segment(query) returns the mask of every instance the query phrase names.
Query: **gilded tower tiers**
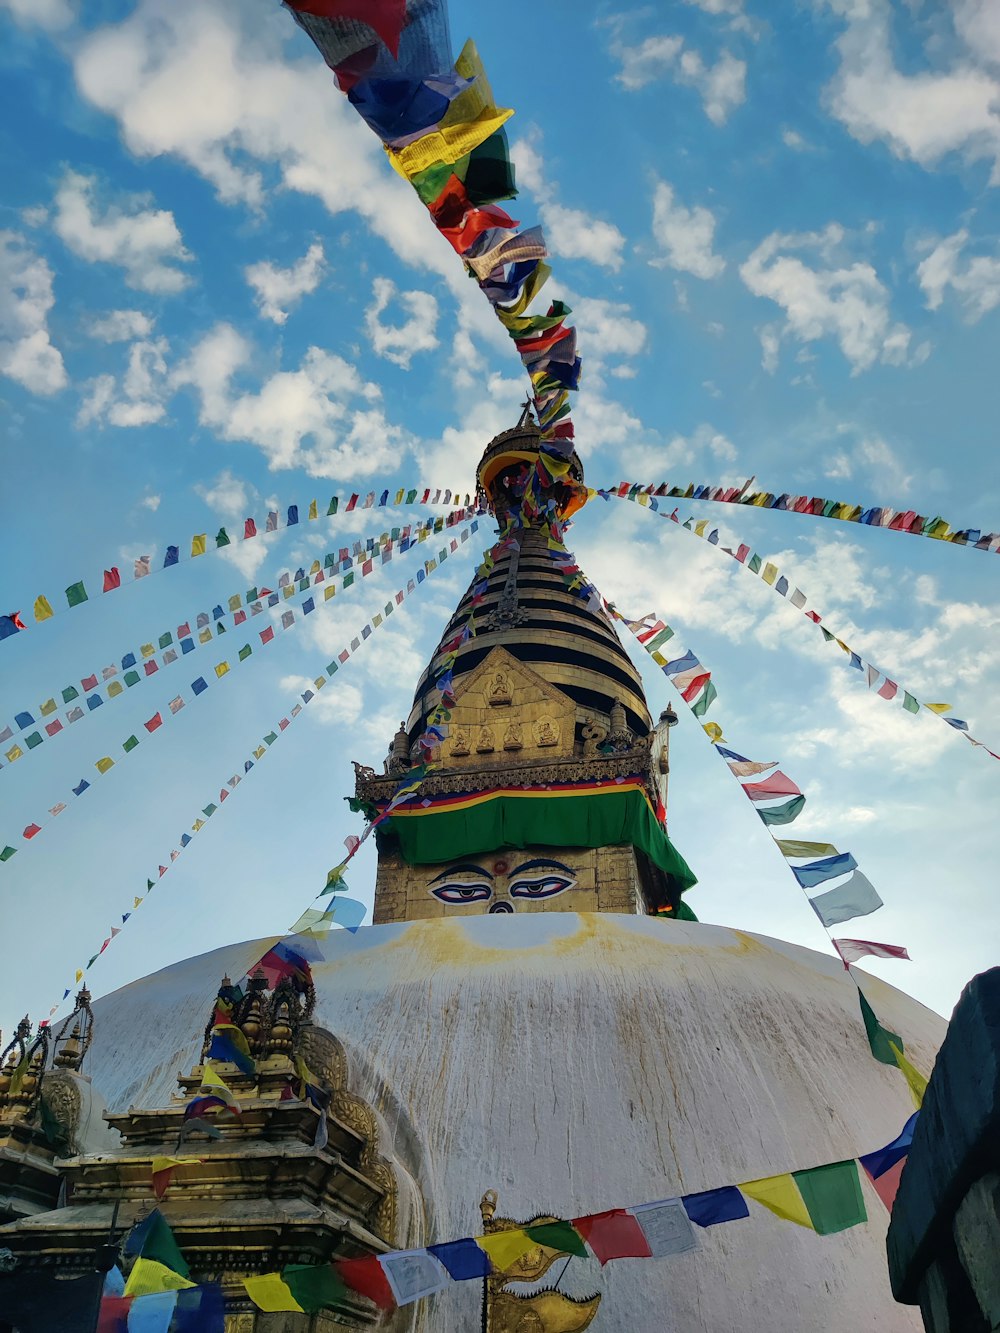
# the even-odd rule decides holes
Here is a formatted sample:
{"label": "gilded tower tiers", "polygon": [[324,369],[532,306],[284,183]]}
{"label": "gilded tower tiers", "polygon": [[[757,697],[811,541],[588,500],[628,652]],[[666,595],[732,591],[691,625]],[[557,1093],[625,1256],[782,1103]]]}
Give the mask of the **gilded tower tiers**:
{"label": "gilded tower tiers", "polygon": [[357,798],[370,813],[383,812],[416,764],[427,763],[419,789],[394,807],[378,830],[379,857],[374,910],[375,923],[471,914],[558,910],[689,915],[679,896],[694,878],[665,835],[669,713],[653,726],[640,679],[600,601],[581,574],[572,574],[562,537],[566,522],[584,495],[582,466],[574,453],[564,479],[545,489],[545,507],[531,504],[532,479],[540,465],[538,429],[525,413],[518,425],[491,440],[476,472],[480,503],[497,521],[499,538],[466,590],[419,682],[409,717],[393,739],[383,774],[357,765]]}

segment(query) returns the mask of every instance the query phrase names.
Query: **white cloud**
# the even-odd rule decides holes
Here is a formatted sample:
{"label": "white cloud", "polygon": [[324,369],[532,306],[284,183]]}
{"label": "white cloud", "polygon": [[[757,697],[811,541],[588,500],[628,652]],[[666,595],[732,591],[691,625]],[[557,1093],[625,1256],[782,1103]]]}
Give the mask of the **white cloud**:
{"label": "white cloud", "polygon": [[941,307],[949,288],[960,302],[970,323],[974,323],[1000,303],[1000,255],[989,256],[979,255],[963,257],[963,252],[969,240],[969,233],[965,228],[939,241],[918,267],[917,276],[929,309],[935,310]]}
{"label": "white cloud", "polygon": [[1000,184],[1000,82],[979,64],[984,60],[996,60],[1000,41],[995,7],[967,0],[955,6],[958,30],[969,44],[966,54],[952,61],[948,68],[903,73],[895,65],[891,27],[892,10],[887,0],[845,4],[843,0],[827,0],[833,10],[846,19],[846,28],[837,43],[841,64],[826,93],[832,111],[854,137],[865,144],[882,140],[896,156],[931,168],[949,153],[960,152],[970,160],[991,159],[993,164],[992,184]]}
{"label": "white cloud", "polygon": [[262,261],[246,268],[244,272],[247,281],[256,294],[255,298],[261,315],[279,325],[286,322],[290,307],[317,288],[325,269],[323,246],[317,242],[311,245],[303,257],[289,268],[281,268],[269,261]]}
{"label": "white cloud", "polygon": [[[511,379],[494,372],[484,384],[480,384],[469,408],[463,413],[461,427],[449,426],[443,431],[440,442],[426,442],[421,449],[419,457],[421,478],[426,484],[453,485],[455,477],[473,477],[486,444],[494,435],[515,425],[531,386],[521,378]],[[574,410],[574,420],[580,420]]]}
{"label": "white cloud", "polygon": [[125,428],[154,424],[165,416],[168,390],[166,355],[169,347],[165,338],[134,341],[129,349],[127,367],[120,381],[107,372],[88,382],[89,393],[78,410],[76,424],[80,429],[93,423]]}
{"label": "white cloud", "polygon": [[599,357],[602,361],[609,356],[633,357],[639,355],[646,345],[647,326],[632,316],[630,304],[595,298],[588,298],[571,295],[570,300],[573,312],[572,322],[577,329],[581,348],[587,348],[588,368]]}
{"label": "white cloud", "polygon": [[105,315],[91,318],[87,331],[91,337],[107,343],[119,342],[148,337],[154,326],[153,318],[138,310],[127,309],[110,311]]}
{"label": "white cloud", "polygon": [[544,180],[544,164],[537,133],[513,143],[510,155],[516,169],[519,186],[535,194],[550,254],[561,258],[583,260],[616,272],[622,267],[625,237],[618,227],[583,210],[566,206],[557,201],[555,187]]}
{"label": "white cloud", "polygon": [[[715,125],[722,125],[734,108],[746,100],[746,63],[725,50],[715,65],[708,64],[699,52],[685,46],[683,37],[668,35],[649,36],[636,46],[628,46],[616,35],[611,44],[611,53],[619,60],[621,68],[615,78],[627,91],[637,91],[663,75],[670,74],[676,83],[694,88],[701,97],[706,115]],[[721,7],[711,12],[724,12]]]}
{"label": "white cloud", "polygon": [[716,222],[711,212],[706,208],[698,206],[688,209],[677,201],[672,188],[668,183],[661,181],[656,184],[653,199],[653,236],[663,255],[650,261],[654,267],[669,267],[705,279],[716,277],[724,271],[725,261],[713,254],[712,247]]}
{"label": "white cloud", "polygon": [[[241,524],[247,516],[261,512],[264,507],[259,493],[256,489],[237,477],[228,469],[224,469],[211,485],[195,484],[195,491],[214,513],[228,523]],[[264,541],[234,541],[220,553],[248,579],[253,577],[270,552]]]}
{"label": "white cloud", "polygon": [[[398,292],[393,282],[387,278],[377,277],[373,284],[373,301],[365,313],[365,328],[375,353],[408,370],[413,355],[419,352],[432,350],[438,346],[436,331],[439,309],[435,297],[430,293],[418,291]],[[383,324],[381,317],[396,298],[409,315],[402,324],[393,325]]]}
{"label": "white cloud", "polygon": [[73,20],[73,11],[67,0],[0,0],[0,6],[6,9],[18,23],[25,27],[36,25],[50,31],[55,31],[69,26]]}
{"label": "white cloud", "polygon": [[160,494],[146,494],[139,503],[152,512],[156,512],[160,506],[161,498]]}
{"label": "white cloud", "polygon": [[199,400],[199,421],[227,440],[251,443],[263,452],[272,470],[301,466],[311,475],[344,479],[360,478],[397,468],[411,441],[406,432],[388,422],[380,409],[364,406],[380,399],[379,386],[363,380],[356,369],[342,358],[316,347],[309,347],[297,371],[277,371],[265,379],[257,392],[240,392],[232,381],[252,361],[252,347],[231,325],[218,324],[196,344],[172,375],[172,386],[191,386]]}
{"label": "white cloud", "polygon": [[807,151],[810,146],[803,136],[797,131],[791,128],[787,128],[782,131],[782,141],[786,146],[794,151]]}
{"label": "white cloud", "polygon": [[[753,294],[771,300],[785,311],[785,322],[780,334],[771,326],[761,331],[765,370],[776,366],[776,337],[787,335],[805,344],[832,335],[856,374],[878,361],[898,366],[927,355],[924,347],[910,354],[910,331],[904,324],[890,324],[889,294],[870,264],[841,258],[845,236],[843,228],[831,222],[823,232],[796,234],[771,233],[753,252],[739,270],[744,283]],[[817,256],[821,266],[812,267],[790,251],[808,251]]]}
{"label": "white cloud", "polygon": [[726,435],[707,423],[700,423],[688,437],[676,432],[669,440],[640,442],[631,436],[620,451],[620,459],[637,477],[662,478],[669,469],[677,467],[699,467],[710,459],[722,463],[733,463],[737,456],[736,448]]}
{"label": "white cloud", "polygon": [[48,329],[48,316],[54,304],[52,271],[45,259],[35,253],[20,234],[3,230],[0,234],[0,372],[35,394],[48,395],[63,389],[68,381],[61,353],[52,343]]}
{"label": "white cloud", "polygon": [[190,277],[173,265],[191,261],[171,211],[143,207],[144,199],[133,199],[130,211],[111,205],[101,215],[94,197],[97,185],[95,179],[68,169],[56,191],[53,229],[73,253],[87,261],[116,264],[124,269],[126,282],[136,289],[159,294],[175,293],[189,285]]}

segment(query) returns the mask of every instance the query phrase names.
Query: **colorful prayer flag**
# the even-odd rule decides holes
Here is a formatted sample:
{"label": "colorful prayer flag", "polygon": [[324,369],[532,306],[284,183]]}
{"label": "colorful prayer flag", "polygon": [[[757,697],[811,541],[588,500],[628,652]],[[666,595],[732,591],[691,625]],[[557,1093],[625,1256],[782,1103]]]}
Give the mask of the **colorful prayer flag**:
{"label": "colorful prayer flag", "polygon": [[810,904],[823,924],[828,927],[871,913],[879,909],[884,904],[870,881],[860,871],[856,870],[845,883],[810,899]]}
{"label": "colorful prayer flag", "polygon": [[906,947],[863,940],[840,938],[832,941],[847,967],[849,963],[854,962],[865,956],[910,960]]}
{"label": "colorful prayer flag", "polygon": [[696,1247],[698,1242],[680,1198],[674,1198],[640,1206],[629,1210],[638,1222],[648,1243],[652,1257],[658,1258],[683,1253]]}

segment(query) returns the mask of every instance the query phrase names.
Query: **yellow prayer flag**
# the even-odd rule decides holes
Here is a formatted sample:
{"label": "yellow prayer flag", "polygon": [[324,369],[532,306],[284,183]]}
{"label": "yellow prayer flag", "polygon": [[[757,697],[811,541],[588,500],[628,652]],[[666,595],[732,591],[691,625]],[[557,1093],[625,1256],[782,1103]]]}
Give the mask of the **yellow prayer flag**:
{"label": "yellow prayer flag", "polygon": [[109,757],[104,757],[96,761],[95,766],[99,773],[103,774],[110,770],[110,768],[114,766],[114,761]]}
{"label": "yellow prayer flag", "polygon": [[[253,751],[254,758],[260,760],[266,752],[266,746],[261,746]],[[200,825],[202,821],[199,821],[199,827]]]}
{"label": "yellow prayer flag", "polygon": [[138,907],[144,900],[140,897],[136,896],[134,899],[134,909]]}
{"label": "yellow prayer flag", "polygon": [[294,596],[296,590],[294,584],[289,583],[284,589],[283,595],[286,600]]}
{"label": "yellow prayer flag", "polygon": [[151,1174],[155,1174],[161,1171],[168,1170],[187,1164],[199,1164],[203,1159],[196,1157],[186,1157],[154,1156],[151,1163]]}
{"label": "yellow prayer flag", "polygon": [[318,503],[316,499],[313,499],[310,503],[308,511],[308,520],[314,520],[318,518]]}
{"label": "yellow prayer flag", "polygon": [[117,697],[119,694],[123,693],[124,688],[120,681],[112,681],[107,688],[107,693],[109,698]]}
{"label": "yellow prayer flag", "polygon": [[921,1108],[928,1082],[906,1058],[896,1044],[890,1041],[889,1045],[897,1063],[907,1082],[915,1105],[918,1110]]}
{"label": "yellow prayer flag", "polygon": [[399,150],[386,149],[391,165],[400,175],[409,181],[420,172],[437,163],[452,164],[473,151],[502,126],[514,114],[511,108],[486,108],[481,114],[470,120],[433,130],[411,144]]}
{"label": "yellow prayer flag", "polygon": [[941,715],[951,710],[951,705],[947,703],[942,703],[925,703],[925,707],[936,714]]}
{"label": "yellow prayer flag", "polygon": [[320,562],[315,559],[310,567],[310,574],[314,575],[321,571],[321,567]]}
{"label": "yellow prayer flag", "polygon": [[243,1278],[243,1282],[248,1295],[255,1305],[264,1312],[283,1312],[287,1311],[304,1312],[303,1308],[295,1301],[290,1289],[282,1279],[278,1272]]}
{"label": "yellow prayer flag", "polygon": [[327,677],[321,676],[314,679],[314,684],[316,689],[319,690],[323,688],[327,682]]}
{"label": "yellow prayer flag", "polygon": [[835,641],[845,654],[851,655],[851,650],[849,646],[841,640],[838,637]]}
{"label": "yellow prayer flag", "polygon": [[325,588],[324,593],[324,601],[328,600],[335,596],[336,592],[336,587],[332,584]]}
{"label": "yellow prayer flag", "polygon": [[144,659],[148,659],[154,655],[155,651],[154,645],[151,643],[141,644],[141,654]]}
{"label": "yellow prayer flag", "polygon": [[136,1259],[125,1285],[124,1296],[143,1296],[161,1292],[194,1288],[196,1284],[155,1260],[140,1257]]}
{"label": "yellow prayer flag", "polygon": [[218,678],[221,678],[230,671],[229,664],[224,661],[216,665],[215,669],[215,673]]}
{"label": "yellow prayer flag", "polygon": [[79,983],[83,977],[84,973],[82,969],[77,969],[75,973],[75,982]]}
{"label": "yellow prayer flag", "polygon": [[637,500],[640,505],[644,507],[648,507],[650,498],[644,491],[637,496]]}
{"label": "yellow prayer flag", "polygon": [[241,598],[239,594],[233,594],[228,600],[228,609],[232,612],[239,610],[241,605]]}
{"label": "yellow prayer flag", "polygon": [[721,742],[724,738],[722,729],[716,722],[703,723],[703,729],[706,733],[713,744]]}
{"label": "yellow prayer flag", "polygon": [[51,697],[40,706],[40,713],[44,716],[48,716],[56,710],[56,701]]}
{"label": "yellow prayer flag", "polygon": [[657,649],[649,653],[653,661],[662,667],[666,665],[667,660]]}
{"label": "yellow prayer flag", "polygon": [[34,614],[36,622],[40,622],[52,617],[54,613],[50,604],[44,595],[40,595],[34,602]]}
{"label": "yellow prayer flag", "polygon": [[9,762],[14,762],[23,755],[23,750],[16,744],[5,752]]}
{"label": "yellow prayer flag", "polygon": [[475,1237],[475,1242],[490,1258],[497,1273],[503,1273],[520,1258],[537,1245],[526,1233],[524,1229],[512,1229],[493,1233],[489,1235]]}
{"label": "yellow prayer flag", "polygon": [[761,575],[762,580],[769,585],[773,585],[778,575],[778,569],[772,562],[766,562]]}
{"label": "yellow prayer flag", "polygon": [[202,1089],[211,1088],[213,1092],[229,1105],[238,1106],[237,1098],[226,1083],[210,1064],[204,1063],[201,1085]]}
{"label": "yellow prayer flag", "polygon": [[838,849],[831,844],[819,842],[779,839],[775,839],[776,844],[782,855],[788,858],[801,858],[824,857],[838,854]]}
{"label": "yellow prayer flag", "polygon": [[[708,523],[707,518],[699,521],[694,525],[694,531],[697,536],[703,537]],[[637,498],[641,504],[642,498],[641,493]]]}
{"label": "yellow prayer flag", "polygon": [[442,120],[442,124],[461,124],[477,117],[485,110],[494,106],[494,95],[475,42],[471,38],[466,40],[455,62],[455,70],[462,78],[472,80],[472,84],[456,95]]}
{"label": "yellow prayer flag", "polygon": [[206,534],[200,534],[192,537],[191,552],[191,556],[194,557],[204,554],[206,550]]}
{"label": "yellow prayer flag", "polygon": [[192,826],[192,832],[198,832],[204,825],[205,821],[199,817]]}
{"label": "yellow prayer flag", "polygon": [[811,1230],[815,1229],[798,1188],[791,1174],[784,1174],[739,1184],[740,1191],[759,1202],[782,1219],[788,1220]]}

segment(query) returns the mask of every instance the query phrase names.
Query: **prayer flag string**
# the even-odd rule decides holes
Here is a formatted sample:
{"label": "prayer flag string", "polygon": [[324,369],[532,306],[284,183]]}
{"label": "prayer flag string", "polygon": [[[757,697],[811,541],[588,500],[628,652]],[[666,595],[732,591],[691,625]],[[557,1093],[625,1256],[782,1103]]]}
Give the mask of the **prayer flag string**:
{"label": "prayer flag string", "polygon": [[753,478],[740,487],[701,485],[676,486],[622,482],[618,486],[589,491],[590,495],[599,495],[605,499],[613,497],[646,503],[653,498],[701,500],[775,510],[860,524],[929,538],[996,554],[1000,552],[1000,532],[983,533],[978,529],[967,528],[953,531],[945,520],[939,516],[928,518],[913,511],[900,511],[887,507],[864,507],[813,497],[752,491]]}
{"label": "prayer flag string", "polygon": [[[721,546],[719,529],[709,527],[709,520],[679,519],[676,508],[670,513],[659,511],[656,497],[648,497],[648,508],[725,554],[750,573],[756,575],[777,594],[801,611],[808,620],[820,629],[825,641],[835,643],[847,657],[849,665],[860,673],[869,689],[886,702],[895,702],[908,713],[917,714],[924,709],[957,732],[976,748],[980,748],[996,760],[1000,760],[1000,755],[970,734],[968,723],[961,719],[947,716],[953,706],[943,702],[924,702],[903,686],[895,676],[891,677],[860,654],[823,624],[823,617],[807,605],[809,599],[801,589],[791,584],[774,563],[762,557],[745,544]],[[637,497],[640,505],[647,496]]]}
{"label": "prayer flag string", "polygon": [[81,679],[79,689],[72,683],[59,691],[63,706],[70,705],[60,718],[55,694],[31,709],[16,710],[13,723],[21,732],[15,739],[11,724],[0,729],[0,750],[9,765],[18,761],[111,701],[217,638],[281,602],[325,583],[324,601],[334,596],[332,579],[342,573],[344,589],[372,572],[377,557],[380,565],[390,561],[394,549],[404,551],[482,511],[472,506],[451,511],[447,516],[392,529],[376,538],[361,539],[313,561],[309,569],[285,570],[268,584],[257,585],[223,599],[211,610],[188,615],[173,631],[168,630],[120,657],[120,668],[116,661]]}
{"label": "prayer flag string", "polygon": [[278,1272],[243,1279],[250,1300],[261,1310],[314,1312],[335,1307],[347,1291],[366,1296],[384,1311],[406,1305],[460,1282],[516,1272],[518,1260],[538,1245],[567,1257],[597,1258],[601,1265],[620,1258],[666,1258],[697,1249],[699,1230],[751,1217],[750,1200],[780,1218],[826,1236],[866,1223],[868,1216],[860,1181],[860,1166],[890,1213],[902,1164],[909,1152],[917,1116],[913,1114],[893,1142],[857,1157],[637,1205],[612,1207],[590,1214],[499,1230],[418,1248],[330,1261],[316,1266],[290,1265]]}
{"label": "prayer flag string", "polygon": [[545,238],[539,226],[523,228],[498,204],[517,195],[504,126],[514,111],[498,106],[475,44],[469,39],[454,62],[446,36],[434,47],[409,39],[411,24],[404,25],[398,51],[376,39],[361,60],[324,0],[300,0],[290,8],[321,53],[357,112],[381,141],[394,170],[412,185],[444,240],[457,252],[470,276],[474,277],[512,340],[531,381],[532,400],[541,433],[539,460],[529,486],[529,501],[537,507],[544,491],[558,481],[568,486],[574,434],[568,395],[578,389],[581,371],[574,328],[565,323],[571,308],[555,299],[542,314],[527,311],[550,275]]}
{"label": "prayer flag string", "polygon": [[[307,522],[361,510],[387,507],[442,504],[468,508],[474,501],[470,495],[440,488],[436,490],[400,487],[392,491],[388,488],[370,492],[362,499],[358,493],[351,494],[342,506],[340,496],[332,496],[324,509],[315,498],[305,508],[293,503],[285,507],[285,518],[281,521],[279,509],[271,510],[263,521],[248,516],[243,523],[243,531],[230,534],[224,525],[210,541],[207,533],[193,535],[188,546],[168,543],[160,570],[171,568],[192,559],[299,525],[304,508]],[[32,613],[34,624],[42,623],[65,611],[88,603],[91,599],[83,579],[68,585],[64,592],[65,608],[58,597],[41,594],[34,599]],[[134,558],[131,578],[116,565],[104,570],[101,593],[105,594],[129,585],[159,571],[152,566],[152,557],[147,554]],[[29,628],[22,610],[0,616],[0,642]]]}
{"label": "prayer flag string", "polygon": [[[858,982],[834,940],[831,927],[878,910],[884,904],[872,884],[860,870],[852,854],[840,851],[830,843],[778,838],[771,830],[795,822],[807,800],[793,780],[776,768],[775,761],[759,763],[727,747],[721,726],[703,718],[719,696],[710,672],[690,650],[668,657],[663,650],[676,633],[666,622],[650,614],[637,620],[626,617],[612,604],[602,599],[609,614],[626,626],[677,691],[751,802],[811,907],[858,988],[869,1044],[876,1059],[880,1060],[865,1011],[866,1000]],[[904,1074],[918,1108],[926,1081],[906,1059],[902,1039],[896,1034],[886,1034],[884,1063],[894,1064]]]}
{"label": "prayer flag string", "polygon": [[[191,842],[194,835],[201,831],[243,779],[268,752],[280,736],[313,700],[337,672],[371,635],[363,632],[351,639],[349,644],[331,659],[324,671],[314,678],[313,687],[302,692],[301,699],[261,740],[244,762],[243,772],[232,775],[220,789],[218,796],[203,807],[188,831],[182,833],[178,843],[159,866],[156,880],[148,877],[144,894],[134,895],[132,908],[122,914],[121,926],[113,927],[97,951],[85,965],[76,970],[75,983],[79,982],[119,934],[131,916]],[[450,545],[436,558],[428,561],[385,605],[383,612],[374,617],[365,628],[373,630],[385,622],[397,607],[420,586],[453,551]],[[455,538],[455,549],[466,543],[479,527],[478,519],[474,521]],[[49,1010],[48,1023],[71,993],[68,986],[63,992],[60,1001]],[[336,871],[331,871],[324,893],[331,891],[334,885],[340,882]],[[349,849],[348,861],[352,857],[363,838]]]}

